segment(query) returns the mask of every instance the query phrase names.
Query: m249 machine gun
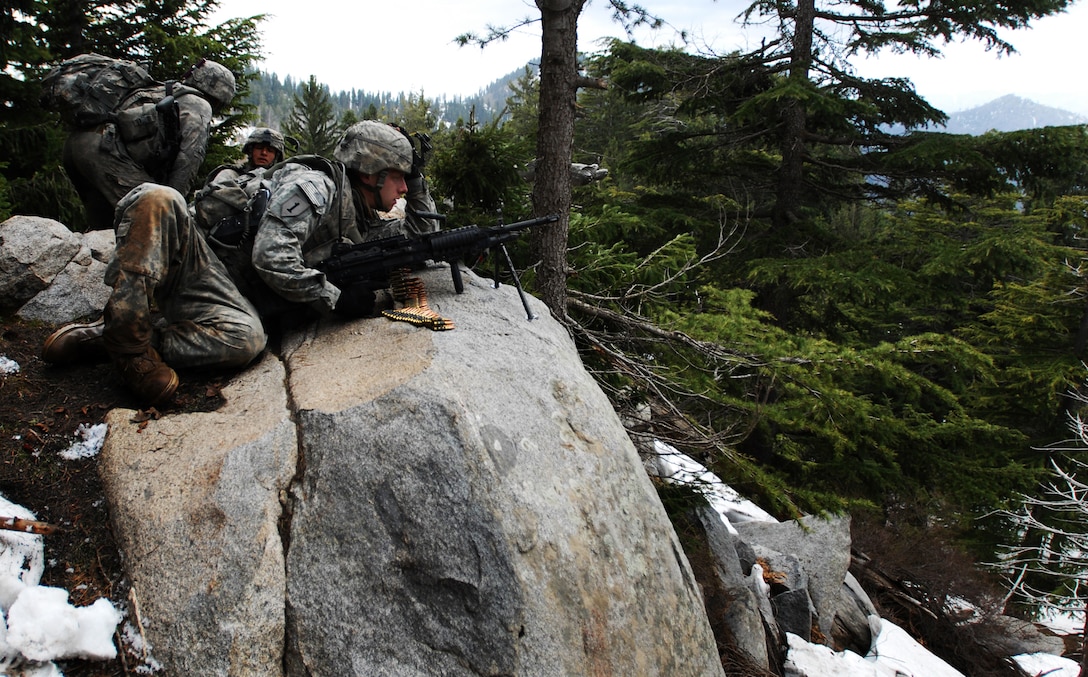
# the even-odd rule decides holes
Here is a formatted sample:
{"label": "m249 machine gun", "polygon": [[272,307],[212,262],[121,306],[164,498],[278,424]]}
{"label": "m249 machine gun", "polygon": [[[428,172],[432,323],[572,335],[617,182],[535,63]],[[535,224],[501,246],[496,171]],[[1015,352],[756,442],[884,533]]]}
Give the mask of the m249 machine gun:
{"label": "m249 machine gun", "polygon": [[[519,236],[520,231],[559,221],[556,214],[487,228],[474,225],[424,234],[415,239],[401,235],[355,244],[337,244],[329,257],[317,265],[334,285],[342,288],[361,284],[372,290],[389,288],[393,274],[400,270],[417,268],[427,261],[444,261],[449,264],[455,289],[458,294],[463,293],[463,282],[460,267],[461,261],[475,261],[487,251],[497,249],[503,254],[505,262],[520,296],[529,321],[535,317],[529,307],[526,296],[505,245]],[[419,217],[444,221],[445,215],[430,213],[415,213]],[[498,274],[499,262],[496,257],[495,289],[499,287]]]}

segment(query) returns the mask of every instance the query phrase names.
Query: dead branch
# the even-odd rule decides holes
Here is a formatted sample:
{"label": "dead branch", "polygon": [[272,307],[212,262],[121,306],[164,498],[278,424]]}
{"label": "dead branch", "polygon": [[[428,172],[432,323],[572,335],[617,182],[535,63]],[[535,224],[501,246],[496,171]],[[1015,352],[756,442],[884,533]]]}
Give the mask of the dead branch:
{"label": "dead branch", "polygon": [[50,535],[64,530],[62,527],[44,522],[14,517],[0,517],[0,529],[32,534],[43,535]]}

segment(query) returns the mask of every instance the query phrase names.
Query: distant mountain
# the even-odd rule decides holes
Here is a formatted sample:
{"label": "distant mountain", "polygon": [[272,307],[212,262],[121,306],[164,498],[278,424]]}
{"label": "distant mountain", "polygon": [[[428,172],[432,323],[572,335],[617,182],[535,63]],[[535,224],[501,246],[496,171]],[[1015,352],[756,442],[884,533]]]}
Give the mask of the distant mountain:
{"label": "distant mountain", "polygon": [[969,110],[949,114],[949,119],[946,127],[931,130],[955,134],[981,135],[989,131],[1007,132],[1051,126],[1063,126],[1088,124],[1088,118],[1068,111],[1042,105],[1029,100],[1010,94]]}

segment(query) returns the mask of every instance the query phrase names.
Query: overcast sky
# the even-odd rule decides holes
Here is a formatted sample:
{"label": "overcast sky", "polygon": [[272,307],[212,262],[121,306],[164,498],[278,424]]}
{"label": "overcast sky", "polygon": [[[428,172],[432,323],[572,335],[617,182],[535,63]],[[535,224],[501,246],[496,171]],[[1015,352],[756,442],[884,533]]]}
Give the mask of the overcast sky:
{"label": "overcast sky", "polygon": [[[372,92],[422,92],[428,97],[472,95],[501,77],[540,57],[539,27],[531,26],[488,48],[459,47],[452,41],[463,32],[485,33],[488,25],[507,26],[539,14],[532,0],[385,0],[356,0],[350,4],[339,0],[223,0],[211,22],[263,13],[269,16],[261,26],[265,59],[260,67],[267,71],[304,80],[312,74],[335,91],[357,89]],[[885,56],[857,66],[867,77],[909,77],[928,102],[949,113],[964,110],[1010,94],[1088,116],[1088,83],[1085,78],[1088,0],[1080,0],[1068,13],[1038,21],[1033,28],[1002,35],[1018,49],[1018,55],[1000,58],[975,43],[948,45],[943,59]],[[740,0],[643,0],[642,4],[667,20],[672,28],[636,34],[639,44],[658,47],[678,43],[676,30],[687,30],[699,45],[708,45],[720,53],[745,48],[761,38],[759,31],[742,32],[734,17],[751,3]],[[624,37],[622,28],[610,19],[606,0],[591,0],[579,22],[579,49],[596,52],[603,37]]]}

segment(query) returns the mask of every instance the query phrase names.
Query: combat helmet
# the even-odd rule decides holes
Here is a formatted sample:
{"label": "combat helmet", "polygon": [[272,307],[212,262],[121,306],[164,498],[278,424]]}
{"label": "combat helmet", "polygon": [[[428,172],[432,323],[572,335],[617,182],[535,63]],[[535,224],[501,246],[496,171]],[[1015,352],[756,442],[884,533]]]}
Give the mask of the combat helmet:
{"label": "combat helmet", "polygon": [[207,96],[214,110],[218,111],[225,107],[234,97],[236,90],[236,82],[233,73],[220,63],[206,59],[200,59],[189,71],[182,80],[182,84],[195,88]]}
{"label": "combat helmet", "polygon": [[380,174],[391,169],[397,170],[407,174],[411,172],[413,161],[413,147],[408,138],[396,128],[388,124],[372,120],[365,120],[354,124],[346,130],[334,151],[334,157],[347,168],[363,174]]}
{"label": "combat helmet", "polygon": [[281,162],[284,156],[285,146],[285,141],[283,135],[279,132],[270,128],[264,127],[258,127],[253,130],[247,138],[243,147],[243,153],[248,155],[253,146],[260,145],[267,145],[274,149],[276,153],[275,163]]}

